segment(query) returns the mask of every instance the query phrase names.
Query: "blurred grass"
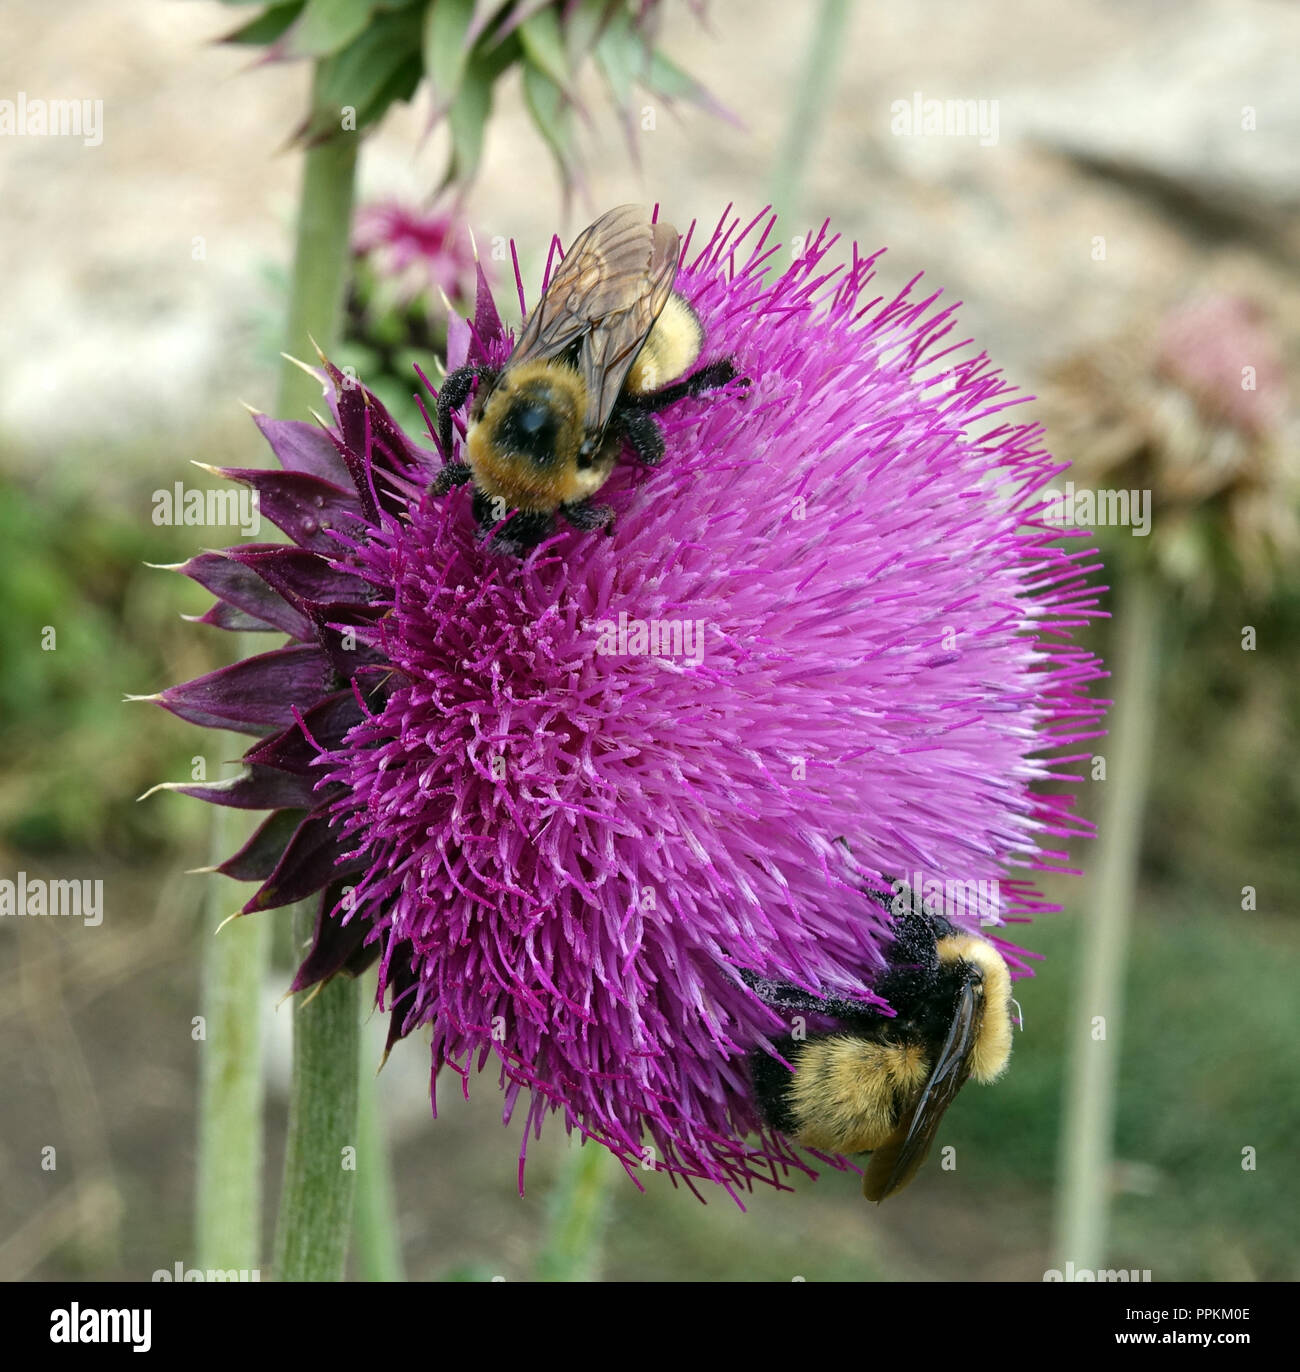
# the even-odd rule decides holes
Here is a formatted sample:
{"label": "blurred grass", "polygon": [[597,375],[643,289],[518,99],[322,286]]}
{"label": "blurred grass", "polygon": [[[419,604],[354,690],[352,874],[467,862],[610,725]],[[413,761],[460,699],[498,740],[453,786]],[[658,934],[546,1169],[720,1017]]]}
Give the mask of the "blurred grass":
{"label": "blurred grass", "polygon": [[[1297,1190],[1287,1159],[1300,1126],[1300,1057],[1295,1050],[1292,1005],[1300,954],[1300,928],[1285,918],[1241,912],[1237,902],[1220,907],[1204,894],[1146,896],[1135,913],[1119,1090],[1111,1266],[1151,1268],[1154,1280],[1294,1277],[1300,1273],[1293,1222]],[[975,1182],[1002,1187],[1015,1178],[1045,1202],[1054,1177],[1068,988],[1079,920],[1051,915],[1027,931],[1025,942],[1047,955],[1036,977],[1016,984],[1026,1021],[1007,1076],[992,1089],[964,1091],[939,1142],[955,1143],[959,1158],[971,1156]],[[1258,1149],[1259,1170],[1243,1173],[1241,1149],[1248,1144]]]}
{"label": "blurred grass", "polygon": [[159,726],[158,710],[144,703],[123,703],[126,693],[146,693],[210,667],[204,636],[216,633],[181,622],[179,608],[196,609],[198,599],[182,600],[183,582],[144,564],[184,560],[196,551],[196,529],[157,527],[151,521],[150,483],[140,482],[113,507],[93,484],[92,476],[114,466],[120,454],[96,452],[30,483],[0,477],[0,601],[6,608],[0,619],[0,727],[0,844],[34,855],[80,850],[130,855],[133,860],[165,859],[182,837],[202,830],[202,820],[173,806],[161,817],[155,808],[136,806],[136,797],[160,780],[189,776],[190,758],[205,746],[199,735]]}

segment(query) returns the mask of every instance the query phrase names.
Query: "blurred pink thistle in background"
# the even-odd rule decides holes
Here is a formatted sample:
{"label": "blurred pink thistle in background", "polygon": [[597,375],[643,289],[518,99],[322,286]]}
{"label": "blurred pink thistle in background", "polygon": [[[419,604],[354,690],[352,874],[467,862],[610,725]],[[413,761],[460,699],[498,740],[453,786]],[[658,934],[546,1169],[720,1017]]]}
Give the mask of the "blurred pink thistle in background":
{"label": "blurred pink thistle in background", "polygon": [[360,206],[354,220],[353,248],[366,262],[395,304],[405,306],[422,299],[430,307],[438,302],[439,294],[454,302],[473,300],[475,285],[475,257],[467,221],[452,210],[421,209],[392,199]]}
{"label": "blurred pink thistle in background", "polygon": [[1254,302],[1235,295],[1218,294],[1192,300],[1169,311],[1159,322],[1154,363],[1158,373],[1186,390],[1200,405],[1208,422],[1229,424],[1258,437],[1278,427],[1287,409],[1286,369],[1277,338],[1261,308]]}
{"label": "blurred pink thistle in background", "polygon": [[1243,296],[1218,292],[1176,304],[1152,322],[1146,313],[1116,335],[1072,354],[1052,370],[1043,406],[1054,443],[1075,464],[1071,473],[1079,486],[1144,493],[1153,513],[1153,537],[1134,542],[1121,534],[1109,546],[1152,566],[1164,582],[1204,602],[1220,583],[1241,584],[1253,595],[1265,594],[1300,561],[1300,427],[1289,396],[1282,331],[1259,303]]}

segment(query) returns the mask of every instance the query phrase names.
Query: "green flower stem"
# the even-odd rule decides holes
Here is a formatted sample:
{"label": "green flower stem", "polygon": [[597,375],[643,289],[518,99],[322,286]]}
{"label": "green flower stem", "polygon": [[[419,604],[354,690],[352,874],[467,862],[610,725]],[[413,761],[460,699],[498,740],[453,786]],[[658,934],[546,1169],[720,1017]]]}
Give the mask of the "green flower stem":
{"label": "green flower stem", "polygon": [[1129,931],[1136,894],[1143,812],[1148,780],[1158,692],[1160,613],[1160,591],[1153,577],[1136,570],[1116,617],[1119,631],[1113,668],[1116,695],[1093,886],[1081,932],[1082,950],[1078,998],[1070,1024],[1070,1053],[1062,1137],[1061,1172],[1057,1221],[1058,1263],[1095,1270],[1105,1265],[1120,1036]]}
{"label": "green flower stem", "polygon": [[[341,322],[348,267],[357,146],[356,134],[343,133],[310,149],[306,157],[299,212],[285,352],[314,366],[318,363],[311,345],[313,339],[327,354],[336,342]],[[322,385],[287,360],[281,369],[277,413],[281,418],[305,417],[310,408],[322,408]]]}
{"label": "green flower stem", "polygon": [[405,1280],[390,1158],[379,1106],[377,1084],[373,1066],[361,1065],[359,1088],[360,1110],[355,1230],[357,1269],[360,1280],[372,1282],[401,1282]]}
{"label": "green flower stem", "polygon": [[[273,1275],[280,1281],[341,1281],[347,1249],[360,1140],[358,1136],[359,980],[341,974],[317,992],[300,995],[294,1002],[293,1069],[284,1174],[273,1261]],[[315,917],[306,901],[294,909],[296,939],[301,949],[311,940]]]}
{"label": "green flower stem", "polygon": [[794,223],[800,210],[802,181],[835,88],[837,71],[844,48],[844,35],[849,11],[848,0],[821,0],[803,74],[798,86],[795,106],[781,148],[771,182],[771,203],[787,224]]}
{"label": "green flower stem", "polygon": [[[288,1136],[273,1265],[276,1279],[286,1281],[329,1281],[342,1279],[350,1227],[358,1147],[359,982],[340,975],[315,994],[299,997],[294,1008],[294,1047]],[[347,272],[357,149],[355,135],[340,133],[311,148],[306,157],[300,203],[285,352],[298,357],[310,351],[312,339],[327,353],[335,344],[340,326]],[[278,414],[297,418],[322,402],[320,384],[287,361],[280,376]],[[301,950],[313,938],[314,902],[304,903],[293,911],[296,945]]]}
{"label": "green flower stem", "polygon": [[[196,1244],[199,1266],[224,1269],[258,1267],[261,1253],[264,1078],[259,1020],[260,998],[270,961],[270,915],[236,920],[217,937],[206,939],[203,984],[206,1045],[201,1068],[196,1213]],[[345,135],[312,149],[306,156],[285,351],[308,352],[312,336],[327,350],[335,340],[340,320],[347,261],[356,149],[355,138]],[[309,407],[320,403],[320,387],[288,362],[279,377],[279,415],[305,417]],[[248,836],[246,817],[219,808],[214,816],[213,861],[221,861]],[[234,882],[211,879],[208,910],[212,926],[242,904],[247,895]],[[261,636],[243,636],[237,649],[241,658],[266,650]],[[248,740],[222,737],[222,757],[238,757]],[[301,1124],[317,1119],[313,1108],[296,1109]],[[342,988],[341,994],[356,1010],[355,989]],[[348,1061],[355,1083],[356,1039]]]}
{"label": "green flower stem", "polygon": [[[210,930],[247,900],[247,892],[229,878],[209,877],[208,920],[204,923],[202,1004],[206,1035],[201,1055],[196,1196],[196,1257],[200,1269],[254,1269],[260,1266],[263,1134],[263,1065],[260,1025],[260,996],[270,948],[270,926],[265,915],[235,920],[213,938]],[[213,827],[213,863],[223,861],[247,837],[247,817],[217,807]],[[241,741],[223,755],[236,756],[247,744]]]}
{"label": "green flower stem", "polygon": [[609,1185],[618,1165],[605,1148],[590,1142],[579,1147],[575,1142],[570,1145],[561,1173],[550,1199],[547,1238],[537,1261],[537,1280],[552,1282],[589,1282],[598,1280],[602,1261],[602,1241],[609,1208]]}

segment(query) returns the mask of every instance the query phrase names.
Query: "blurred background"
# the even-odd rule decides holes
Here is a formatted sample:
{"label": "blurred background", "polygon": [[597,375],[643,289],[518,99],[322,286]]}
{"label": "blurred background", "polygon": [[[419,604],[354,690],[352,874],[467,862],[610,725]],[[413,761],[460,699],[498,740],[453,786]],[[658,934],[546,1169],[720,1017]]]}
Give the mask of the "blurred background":
{"label": "blurred background", "polygon": [[[1215,461],[1226,449],[1272,522],[1280,555],[1253,573],[1260,528],[1213,504],[1233,483],[1209,483],[1207,519],[1156,516],[1144,545],[1126,527],[1099,530],[1113,606],[1134,577],[1160,580],[1160,702],[1147,724],[1154,760],[1127,977],[1109,1264],[1167,1279],[1252,1280],[1300,1277],[1293,1156],[1300,1127],[1300,1053],[1296,1046],[1300,589],[1287,555],[1300,332],[1300,8],[1271,0],[988,0],[983,5],[851,3],[797,183],[773,183],[804,81],[818,7],[771,0],[713,0],[704,18],[668,2],[661,42],[740,122],[682,103],[637,133],[638,167],[613,117],[583,129],[588,189],[567,208],[516,83],[504,82],[465,215],[481,244],[514,238],[526,281],[536,283],[550,238],[625,200],[660,201],[672,222],[710,228],[730,202],[747,218],[775,196],[793,213],[785,238],[825,219],[868,251],[886,245],[879,290],[894,291],[917,273],[963,305],[962,328],[1041,404],[1057,456],[1095,461],[1098,413],[1126,428],[1136,485],[1152,482],[1151,416],[1180,385]],[[210,602],[195,585],[146,566],[191,557],[206,531],[155,525],[155,490],[210,483],[189,462],[245,466],[265,460],[242,402],[272,408],[301,156],[285,144],[307,101],[306,64],[254,66],[248,51],[215,45],[233,12],[203,0],[10,0],[0,21],[0,93],[103,98],[103,140],[0,136],[0,607],[0,874],[104,880],[104,922],[0,920],[0,1278],[140,1278],[190,1258],[194,1159],[203,877],[183,873],[208,861],[208,809],[175,795],[135,800],[156,781],[184,779],[212,738],[125,696],[196,676],[221,661],[215,631],[184,622]],[[603,1276],[623,1280],[1039,1280],[1050,1266],[1066,1039],[1086,881],[1051,883],[1065,909],[1022,932],[1040,971],[1017,989],[1027,1025],[1003,1083],[962,1093],[939,1137],[964,1159],[955,1173],[931,1163],[914,1186],[879,1210],[863,1205],[855,1176],[834,1173],[735,1205],[719,1192],[707,1206],[655,1176],[644,1195],[616,1180]],[[403,1257],[412,1279],[528,1278],[544,1239],[548,1187],[566,1140],[554,1127],[531,1154],[527,1195],[514,1190],[518,1125],[502,1131],[495,1078],[479,1078],[468,1104],[448,1085],[429,1119],[427,1054],[416,1036],[398,1047],[377,1084],[394,1152]],[[1267,423],[1205,408],[1206,368],[1178,362],[1220,334],[1211,322],[1174,359],[1151,349],[1165,319],[1200,297],[1238,301],[1252,333],[1228,362],[1269,376]],[[427,201],[448,155],[423,98],[394,108],[361,152],[360,200]],[[264,1005],[271,1065],[269,1203],[279,1184],[288,1064],[287,952]],[[920,98],[996,101],[996,138],[899,133],[896,106]],[[358,325],[350,354],[364,377],[386,345]],[[1103,622],[1083,640],[1110,659],[1114,630]],[[1095,816],[1103,783],[1087,781],[1080,804]],[[44,1147],[58,1148],[57,1171],[40,1170]]]}

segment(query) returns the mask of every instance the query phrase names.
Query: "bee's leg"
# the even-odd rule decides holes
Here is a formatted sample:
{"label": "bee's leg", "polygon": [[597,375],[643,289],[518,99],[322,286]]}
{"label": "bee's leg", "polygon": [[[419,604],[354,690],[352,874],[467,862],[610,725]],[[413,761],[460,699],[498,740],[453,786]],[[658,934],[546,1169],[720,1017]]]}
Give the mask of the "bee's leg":
{"label": "bee's leg", "polygon": [[638,462],[649,467],[657,466],[663,461],[665,447],[662,432],[652,413],[639,409],[627,409],[620,416],[620,429]]}
{"label": "bee's leg", "polygon": [[659,411],[685,398],[697,395],[707,390],[719,388],[736,378],[737,373],[733,362],[728,358],[707,365],[683,381],[668,386],[644,396],[635,397],[628,403],[637,410],[647,413]]}
{"label": "bee's leg", "polygon": [[473,500],[473,509],[481,533],[494,551],[520,556],[546,539],[554,530],[554,520],[552,515],[542,512],[512,510],[502,507],[500,501],[476,489]]}
{"label": "bee's leg", "polygon": [[457,462],[445,464],[431,485],[430,491],[435,497],[447,494],[452,488],[466,484],[472,477],[471,467],[464,463]]}
{"label": "bee's leg", "polygon": [[452,414],[464,404],[480,374],[480,369],[470,366],[458,369],[447,376],[437,395],[436,407],[439,443],[444,459],[449,461],[452,453]]}
{"label": "bee's leg", "polygon": [[766,1005],[775,1010],[799,1014],[814,1014],[854,1022],[881,1018],[881,1011],[875,1003],[838,997],[821,997],[790,984],[758,977],[748,969],[737,969],[742,980]]}
{"label": "bee's leg", "polygon": [[560,512],[571,525],[581,530],[590,531],[610,528],[615,513],[611,506],[593,504],[588,498],[560,506]]}

